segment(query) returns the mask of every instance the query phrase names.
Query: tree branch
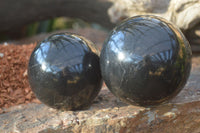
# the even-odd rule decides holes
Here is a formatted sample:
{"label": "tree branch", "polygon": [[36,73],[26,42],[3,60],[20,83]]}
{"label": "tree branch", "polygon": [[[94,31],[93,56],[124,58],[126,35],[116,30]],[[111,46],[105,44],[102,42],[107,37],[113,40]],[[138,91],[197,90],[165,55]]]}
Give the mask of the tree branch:
{"label": "tree branch", "polygon": [[110,21],[107,13],[108,9],[112,6],[112,3],[107,0],[17,0],[19,1],[13,0],[1,0],[0,3],[0,31],[4,31],[17,28],[33,22],[52,18],[56,17],[65,16],[75,18],[79,18],[84,20],[88,22],[96,22],[106,27],[112,27],[113,25]]}

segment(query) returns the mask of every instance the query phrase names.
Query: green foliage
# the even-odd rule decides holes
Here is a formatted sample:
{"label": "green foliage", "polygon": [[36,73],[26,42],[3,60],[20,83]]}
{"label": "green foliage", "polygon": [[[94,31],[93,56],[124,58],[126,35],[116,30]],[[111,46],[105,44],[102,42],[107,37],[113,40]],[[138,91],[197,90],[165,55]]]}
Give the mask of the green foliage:
{"label": "green foliage", "polygon": [[91,27],[100,30],[106,30],[99,25],[94,23],[90,24],[80,19],[72,19],[64,17],[58,17],[53,19],[41,21],[39,22],[35,22],[26,26],[25,26],[20,30],[16,30],[18,31],[13,34],[12,32],[0,33],[0,42],[3,41],[10,40],[14,40],[18,38],[30,37],[31,36],[42,33],[46,33],[58,30],[69,29],[76,29],[80,28]]}

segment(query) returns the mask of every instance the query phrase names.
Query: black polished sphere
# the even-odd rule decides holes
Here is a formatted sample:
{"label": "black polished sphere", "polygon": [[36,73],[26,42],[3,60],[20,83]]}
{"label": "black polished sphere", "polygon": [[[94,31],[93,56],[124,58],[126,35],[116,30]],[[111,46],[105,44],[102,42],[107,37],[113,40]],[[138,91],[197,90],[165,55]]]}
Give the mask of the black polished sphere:
{"label": "black polished sphere", "polygon": [[104,44],[100,57],[100,64],[101,68],[102,76],[107,86],[113,94],[120,98],[123,101],[134,105],[149,106],[158,104],[164,102],[173,97],[177,95],[181,90],[185,84],[187,79],[188,79],[191,67],[191,49],[188,42],[180,30],[165,20],[159,17],[151,16],[137,16],[128,19],[124,21],[112,30]]}
{"label": "black polished sphere", "polygon": [[100,90],[102,83],[102,76],[101,78],[99,59],[98,52],[95,48],[91,42],[80,36],[71,34],[59,34],[53,35],[46,39],[36,46],[30,58],[28,68],[28,76],[30,85],[37,98],[42,102],[47,105],[54,108],[64,110],[75,110],[84,109],[90,106],[92,102],[97,95]]}

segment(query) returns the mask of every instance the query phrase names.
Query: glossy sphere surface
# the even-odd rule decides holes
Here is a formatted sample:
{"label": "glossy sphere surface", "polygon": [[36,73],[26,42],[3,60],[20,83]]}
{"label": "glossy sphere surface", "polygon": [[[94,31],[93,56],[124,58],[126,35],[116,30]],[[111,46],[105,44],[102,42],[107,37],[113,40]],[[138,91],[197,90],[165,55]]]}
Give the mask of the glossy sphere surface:
{"label": "glossy sphere surface", "polygon": [[84,109],[90,106],[93,100],[97,95],[100,90],[102,84],[102,80],[100,70],[98,51],[94,47],[92,43],[82,37],[76,35],[68,34],[57,34],[51,36],[43,41],[37,45],[32,54],[29,61],[28,72],[29,82],[32,89],[38,99],[45,104],[51,107],[64,110],[75,110]]}
{"label": "glossy sphere surface", "polygon": [[172,24],[161,18],[153,16],[138,16],[136,17],[130,18],[124,21],[112,30],[104,44],[100,57],[100,61],[102,76],[107,86],[111,91],[115,95],[123,101],[136,105],[147,106],[155,105],[163,102],[177,95],[181,90],[185,84],[190,72],[191,66],[191,50],[188,42],[183,35],[180,30],[173,26]]}

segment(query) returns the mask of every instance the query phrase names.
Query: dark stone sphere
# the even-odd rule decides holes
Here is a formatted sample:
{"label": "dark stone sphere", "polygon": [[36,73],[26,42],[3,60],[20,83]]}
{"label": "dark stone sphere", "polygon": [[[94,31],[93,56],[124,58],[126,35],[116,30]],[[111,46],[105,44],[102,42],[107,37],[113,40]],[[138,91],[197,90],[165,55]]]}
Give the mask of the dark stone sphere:
{"label": "dark stone sphere", "polygon": [[110,33],[104,44],[100,57],[100,63],[102,76],[107,86],[114,95],[118,97],[123,101],[135,105],[146,106],[150,106],[162,103],[177,95],[181,90],[185,84],[189,76],[190,71],[191,67],[191,50],[190,46],[188,42],[180,30],[170,23],[162,18],[154,16],[138,16],[127,19],[114,28]]}
{"label": "dark stone sphere", "polygon": [[99,92],[102,85],[102,79],[100,69],[99,59],[98,52],[92,43],[81,36],[65,33],[62,34],[56,34],[51,36],[40,43],[36,47],[32,53],[29,61],[28,70],[28,76],[30,85],[34,93],[39,100],[45,104],[49,106],[57,109],[66,110],[76,110],[85,109],[89,107],[92,103],[92,102]]}

